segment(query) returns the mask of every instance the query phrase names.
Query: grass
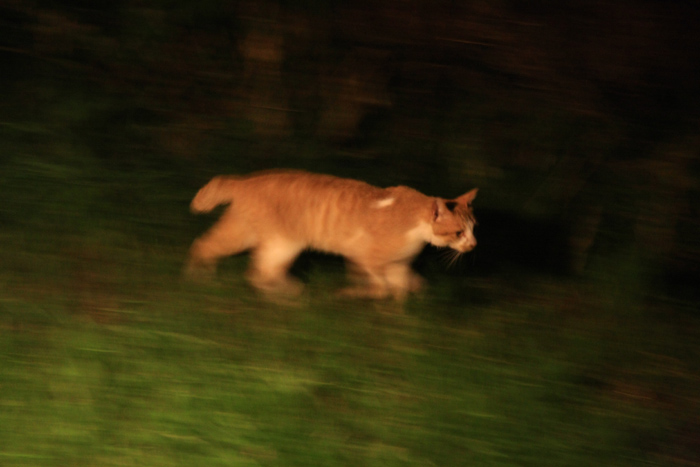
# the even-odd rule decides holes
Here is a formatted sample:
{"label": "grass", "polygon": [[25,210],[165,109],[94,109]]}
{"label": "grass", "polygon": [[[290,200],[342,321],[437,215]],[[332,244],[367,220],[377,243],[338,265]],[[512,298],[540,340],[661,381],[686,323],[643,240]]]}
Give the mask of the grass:
{"label": "grass", "polygon": [[5,154],[16,154],[0,166],[0,220],[6,225],[0,237],[0,457],[2,466],[238,466],[440,466],[463,465],[487,466],[692,465],[700,463],[698,304],[656,296],[644,288],[645,278],[633,256],[604,259],[584,279],[557,278],[508,269],[475,276],[469,264],[447,273],[429,257],[421,261],[429,283],[427,291],[401,306],[391,303],[340,300],[331,293],[343,283],[340,262],[320,256],[303,256],[297,270],[308,286],[300,300],[283,305],[262,300],[243,283],[244,256],[225,261],[215,284],[195,285],[180,281],[180,269],[190,242],[212,219],[190,217],[186,206],[195,187],[177,166],[109,167],[109,159],[96,161],[87,150],[44,141],[41,145],[4,138]]}
{"label": "grass", "polygon": [[[26,240],[23,248],[12,248],[13,236],[6,237],[2,263],[11,266],[0,278],[0,464],[5,465],[171,466],[176,465],[353,465],[376,466],[519,465],[676,465],[697,460],[697,452],[684,433],[697,429],[697,322],[690,313],[681,324],[625,294],[595,294],[599,284],[532,278],[518,290],[493,278],[430,276],[430,290],[404,305],[339,300],[330,292],[343,281],[337,263],[314,258],[306,268],[307,289],[300,301],[284,306],[263,301],[245,286],[240,275],[247,259],[234,257],[223,266],[218,283],[203,285],[181,283],[178,274],[182,251],[166,244],[146,246],[131,237],[103,234],[55,250]],[[451,299],[454,289],[477,288],[488,297],[477,304]]]}

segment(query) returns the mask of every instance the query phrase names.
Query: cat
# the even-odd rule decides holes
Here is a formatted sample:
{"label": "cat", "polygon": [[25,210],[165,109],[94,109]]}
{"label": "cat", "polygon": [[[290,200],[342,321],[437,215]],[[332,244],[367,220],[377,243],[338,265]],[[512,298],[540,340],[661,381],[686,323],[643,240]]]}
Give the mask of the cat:
{"label": "cat", "polygon": [[230,203],[217,223],[191,246],[186,271],[189,276],[213,275],[218,258],[251,250],[251,263],[246,277],[253,286],[265,292],[300,293],[301,284],[288,275],[288,270],[298,255],[306,249],[343,255],[357,284],[341,291],[343,295],[372,298],[392,297],[401,300],[422,286],[422,278],[412,270],[411,263],[426,244],[453,248],[455,257],[472,250],[476,245],[473,229],[476,224],[471,205],[479,189],[474,189],[453,200],[431,197],[405,186],[381,188],[357,180],[292,170],[260,172],[245,176],[217,176],[198,191],[190,205],[192,213],[207,213],[222,204]]}

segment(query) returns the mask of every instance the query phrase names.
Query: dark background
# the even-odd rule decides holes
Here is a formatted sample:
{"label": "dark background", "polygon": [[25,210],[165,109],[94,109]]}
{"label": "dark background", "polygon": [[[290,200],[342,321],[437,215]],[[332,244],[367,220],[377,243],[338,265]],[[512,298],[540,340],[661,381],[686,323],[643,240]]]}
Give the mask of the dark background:
{"label": "dark background", "polygon": [[[700,461],[698,402],[698,285],[700,281],[700,5],[691,1],[296,1],[4,1],[0,3],[0,419],[1,457],[19,465],[84,465],[88,458],[100,465],[457,465],[697,465]],[[440,251],[429,247],[415,262],[429,287],[398,311],[390,304],[347,303],[331,296],[344,283],[341,260],[323,255],[303,254],[293,270],[308,285],[299,305],[267,304],[244,285],[245,256],[224,261],[216,284],[199,286],[181,283],[180,272],[190,244],[215,218],[190,215],[188,205],[196,191],[214,175],[283,167],[299,168],[361,179],[380,186],[406,184],[430,195],[452,198],[476,186],[477,248],[449,269]]]}
{"label": "dark background", "polygon": [[383,186],[405,183],[432,194],[450,197],[479,185],[480,249],[475,267],[496,268],[503,262],[558,273],[582,273],[594,254],[606,255],[623,248],[635,248],[654,277],[653,284],[673,287],[697,277],[698,246],[697,177],[700,46],[697,28],[698,9],[693,2],[399,2],[213,2],[75,2],[5,2],[1,12],[3,183],[5,206],[0,212],[7,226],[41,213],[41,194],[18,195],[40,175],[62,185],[76,178],[108,178],[111,188],[95,190],[134,214],[152,201],[148,189],[120,186],[119,177],[140,179],[158,192],[181,187],[183,199],[215,173],[240,173],[270,167],[298,167],[360,178]]}

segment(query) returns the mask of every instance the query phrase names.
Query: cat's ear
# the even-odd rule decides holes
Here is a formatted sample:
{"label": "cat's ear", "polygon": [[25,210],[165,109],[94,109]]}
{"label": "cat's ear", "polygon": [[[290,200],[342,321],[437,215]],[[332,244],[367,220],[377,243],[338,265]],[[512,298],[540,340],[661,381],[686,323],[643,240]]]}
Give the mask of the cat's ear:
{"label": "cat's ear", "polygon": [[438,198],[434,200],[432,209],[433,213],[432,218],[433,222],[438,221],[447,209],[445,202],[441,199]]}
{"label": "cat's ear", "polygon": [[457,198],[456,201],[460,204],[468,206],[471,206],[472,201],[474,200],[478,192],[478,188],[474,188],[465,194]]}

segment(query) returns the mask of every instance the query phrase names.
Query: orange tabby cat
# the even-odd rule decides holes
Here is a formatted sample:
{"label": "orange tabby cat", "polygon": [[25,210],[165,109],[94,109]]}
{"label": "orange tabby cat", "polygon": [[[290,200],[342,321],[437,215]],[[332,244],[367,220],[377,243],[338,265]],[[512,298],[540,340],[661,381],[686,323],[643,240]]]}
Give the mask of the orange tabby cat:
{"label": "orange tabby cat", "polygon": [[213,273],[218,258],[250,250],[252,259],[247,278],[255,287],[264,291],[298,292],[300,285],[288,276],[287,271],[297,256],[306,248],[345,256],[352,272],[363,281],[356,286],[343,290],[345,294],[375,298],[390,296],[401,299],[410,291],[416,291],[421,286],[421,278],[411,270],[410,264],[428,242],[438,247],[449,246],[458,255],[472,250],[476,245],[473,229],[475,222],[470,204],[477,194],[477,188],[453,200],[430,197],[406,186],[379,188],[360,181],[298,171],[259,172],[248,176],[216,176],[198,192],[191,203],[193,213],[209,212],[220,204],[231,203],[216,224],[192,244],[187,270],[191,276],[204,272]]}

